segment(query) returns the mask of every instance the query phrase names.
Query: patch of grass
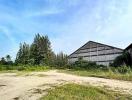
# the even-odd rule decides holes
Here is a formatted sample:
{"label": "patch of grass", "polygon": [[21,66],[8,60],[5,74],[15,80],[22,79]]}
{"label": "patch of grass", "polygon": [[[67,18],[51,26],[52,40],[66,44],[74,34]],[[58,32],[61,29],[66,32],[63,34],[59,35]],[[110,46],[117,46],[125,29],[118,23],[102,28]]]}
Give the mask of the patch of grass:
{"label": "patch of grass", "polygon": [[62,72],[76,75],[83,76],[97,77],[102,78],[115,79],[128,81],[132,81],[132,71],[129,72],[124,74],[114,71],[116,72],[114,72],[110,69],[108,70],[94,69],[90,70],[61,70],[58,72]]}
{"label": "patch of grass", "polygon": [[4,65],[0,65],[0,73],[4,73],[8,72],[6,73],[11,72],[24,71],[46,71],[52,69],[51,67],[47,66],[38,66],[24,65],[14,66]]}
{"label": "patch of grass", "polygon": [[57,87],[54,89],[49,90],[47,95],[41,98],[40,100],[131,100],[132,98],[132,96],[128,95],[119,94],[119,93],[104,89],[104,88],[95,87],[91,86],[86,86],[74,84],[67,84],[59,87]]}
{"label": "patch of grass", "polygon": [[[48,75],[36,73],[35,75],[35,70],[33,74],[32,71],[17,71],[16,74],[16,76],[24,76],[28,77],[29,76],[35,76],[42,77],[46,77]],[[44,70],[47,71],[49,70]]]}
{"label": "patch of grass", "polygon": [[0,70],[0,74],[3,73],[15,73],[19,71],[15,70],[2,70],[1,72]]}

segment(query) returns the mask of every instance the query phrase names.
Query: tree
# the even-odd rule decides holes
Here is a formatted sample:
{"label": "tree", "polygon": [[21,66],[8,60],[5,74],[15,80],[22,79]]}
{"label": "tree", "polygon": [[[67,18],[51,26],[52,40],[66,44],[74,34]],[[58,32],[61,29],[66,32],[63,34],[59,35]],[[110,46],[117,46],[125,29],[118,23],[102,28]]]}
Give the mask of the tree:
{"label": "tree", "polygon": [[1,63],[2,65],[6,65],[7,63],[4,57],[1,58]]}
{"label": "tree", "polygon": [[126,51],[127,52],[124,52],[122,56],[123,56],[123,59],[125,63],[127,66],[131,66],[131,60],[132,62],[131,58],[130,53]]}
{"label": "tree", "polygon": [[23,44],[21,43],[20,42],[20,47],[16,57],[16,61],[15,59],[16,64],[28,64],[29,60],[30,48],[30,46],[24,42]]}
{"label": "tree", "polygon": [[62,52],[56,55],[55,54],[52,50],[51,47],[51,43],[47,35],[46,36],[42,36],[38,33],[37,35],[36,33],[33,43],[32,42],[31,46],[27,44],[24,41],[23,45],[22,43],[20,43],[20,47],[16,57],[16,61],[15,59],[16,64],[24,64],[39,65],[46,65],[53,66],[55,65],[62,66],[67,63],[67,55],[63,54]]}
{"label": "tree", "polygon": [[39,34],[37,34],[34,39],[34,41],[31,45],[30,52],[30,57],[34,63],[35,64],[39,65],[40,64],[45,65],[49,65],[50,63],[50,62],[52,55],[51,43],[50,42],[48,36],[42,36]]}
{"label": "tree", "polygon": [[23,48],[22,43],[20,43],[19,49],[17,53],[15,63],[18,64],[22,63],[22,60],[21,62],[22,58],[22,46]]}
{"label": "tree", "polygon": [[40,56],[40,40],[41,36],[38,34],[36,35],[35,36],[34,41],[31,45],[30,50],[30,59],[32,59],[33,63],[33,64],[38,65],[40,64],[42,57],[42,53]]}
{"label": "tree", "polygon": [[68,63],[67,56],[67,55],[62,52],[60,52],[60,53],[56,55],[55,64],[57,67],[63,67]]}
{"label": "tree", "polygon": [[131,60],[132,62],[131,57],[129,53],[130,52],[125,51],[127,52],[123,52],[123,54],[117,57],[116,58],[112,64],[111,65],[111,66],[115,66],[116,67],[124,65],[129,66],[131,66]]}
{"label": "tree", "polygon": [[6,56],[6,61],[8,65],[14,64],[13,63],[12,59],[11,61],[11,56],[9,55]]}
{"label": "tree", "polygon": [[44,48],[42,51],[45,53],[44,56],[44,60],[45,64],[50,65],[52,58],[54,55],[54,54],[51,48],[51,43],[48,37],[49,36],[44,36],[46,37],[42,37]]}
{"label": "tree", "polygon": [[9,55],[6,56],[6,60],[7,62],[11,61],[11,56]]}

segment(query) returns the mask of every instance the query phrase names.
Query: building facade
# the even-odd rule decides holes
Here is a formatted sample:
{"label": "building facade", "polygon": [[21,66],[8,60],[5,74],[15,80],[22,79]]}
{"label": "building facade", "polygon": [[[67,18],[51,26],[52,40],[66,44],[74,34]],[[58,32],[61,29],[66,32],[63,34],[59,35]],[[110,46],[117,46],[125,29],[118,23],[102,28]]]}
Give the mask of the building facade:
{"label": "building facade", "polygon": [[123,51],[122,49],[107,45],[101,43],[93,42],[95,41],[90,41],[88,42],[77,50],[70,55],[68,57],[68,62],[70,63],[74,63],[75,61],[79,61],[77,60],[81,57],[83,60],[95,62],[100,65],[104,65],[109,66],[109,64],[113,62],[113,61],[117,56],[121,55]]}

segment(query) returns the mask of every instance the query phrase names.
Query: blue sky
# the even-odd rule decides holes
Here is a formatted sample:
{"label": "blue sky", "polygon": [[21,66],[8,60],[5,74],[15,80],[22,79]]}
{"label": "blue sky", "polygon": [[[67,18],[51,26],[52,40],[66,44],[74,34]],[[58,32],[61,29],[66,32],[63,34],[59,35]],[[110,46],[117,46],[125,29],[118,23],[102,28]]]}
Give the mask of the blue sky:
{"label": "blue sky", "polygon": [[85,43],[90,40],[108,44],[122,48],[124,48],[129,45],[132,41],[132,0],[0,0],[0,53],[0,57],[5,56],[7,53],[14,57],[18,50],[20,42],[24,42],[31,43],[35,34],[40,33],[44,35],[48,35],[51,41],[53,50],[57,53],[62,51],[68,54],[72,53],[72,52]]}

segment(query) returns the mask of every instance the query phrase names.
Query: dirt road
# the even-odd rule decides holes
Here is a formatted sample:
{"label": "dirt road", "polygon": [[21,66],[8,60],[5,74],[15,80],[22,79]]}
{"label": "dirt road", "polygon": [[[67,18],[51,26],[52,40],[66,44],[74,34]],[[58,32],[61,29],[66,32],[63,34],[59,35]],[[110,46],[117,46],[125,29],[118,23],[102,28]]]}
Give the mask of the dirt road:
{"label": "dirt road", "polygon": [[0,74],[0,100],[36,100],[40,98],[41,96],[46,94],[47,93],[46,90],[50,88],[53,88],[54,86],[67,83],[72,82],[80,84],[88,84],[96,86],[103,86],[107,88],[114,89],[112,90],[117,90],[121,92],[132,94],[132,82],[123,81],[108,79],[99,78],[91,77],[84,77],[72,75],[67,74],[63,73],[59,73],[55,70],[50,70],[52,71],[44,72],[34,72],[21,75],[19,75],[16,73],[4,73]]}

